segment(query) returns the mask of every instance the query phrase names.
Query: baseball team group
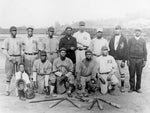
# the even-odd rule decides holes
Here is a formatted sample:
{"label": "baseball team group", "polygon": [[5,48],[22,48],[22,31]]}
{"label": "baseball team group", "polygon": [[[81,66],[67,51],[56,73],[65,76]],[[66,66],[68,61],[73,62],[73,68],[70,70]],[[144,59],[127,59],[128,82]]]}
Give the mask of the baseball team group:
{"label": "baseball team group", "polygon": [[74,96],[74,93],[81,97],[88,97],[91,92],[99,91],[102,94],[115,94],[115,90],[118,85],[121,93],[126,92],[125,85],[125,79],[127,75],[126,72],[125,67],[128,66],[129,74],[129,81],[130,89],[127,91],[130,93],[134,92],[142,93],[141,89],[141,85],[142,69],[146,65],[147,57],[147,53],[146,42],[143,37],[141,28],[137,28],[134,30],[134,34],[132,38],[127,38],[123,35],[121,26],[117,25],[114,29],[114,33],[109,41],[103,37],[103,28],[96,28],[96,34],[92,40],[89,33],[85,31],[85,22],[81,21],[79,24],[79,31],[73,33],[73,28],[68,26],[65,30],[65,35],[59,40],[54,36],[55,30],[53,27],[49,27],[47,36],[42,38],[42,40],[34,36],[34,28],[29,26],[26,30],[27,32],[27,36],[23,38],[17,37],[17,28],[14,26],[10,27],[10,37],[6,38],[3,43],[2,48],[3,53],[6,57],[5,69],[6,79],[6,89],[5,93],[8,97],[11,94],[10,87],[13,75],[15,77],[16,87],[16,95],[22,100],[26,100],[27,96],[26,93],[30,88],[35,93],[37,93],[45,95],[45,98],[50,97],[57,97],[57,94],[61,94],[66,93],[69,98]]}

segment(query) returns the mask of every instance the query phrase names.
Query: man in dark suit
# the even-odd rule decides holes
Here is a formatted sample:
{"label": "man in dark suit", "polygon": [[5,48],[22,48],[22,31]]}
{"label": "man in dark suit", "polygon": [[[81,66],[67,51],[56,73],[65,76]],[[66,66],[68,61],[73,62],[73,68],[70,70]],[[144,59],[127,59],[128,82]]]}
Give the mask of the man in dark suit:
{"label": "man in dark suit", "polygon": [[75,51],[77,47],[77,43],[76,38],[75,39],[72,35],[72,28],[71,27],[67,27],[65,31],[66,33],[66,35],[62,38],[61,39],[59,43],[59,50],[61,48],[65,48],[66,50],[66,54],[67,52],[66,57],[67,57],[71,59],[74,65],[76,62],[76,58]]}
{"label": "man in dark suit", "polygon": [[121,77],[121,85],[120,90],[121,92],[125,92],[124,86],[125,78],[125,71],[124,66],[125,68],[125,61],[127,60],[128,54],[127,56],[128,52],[128,49],[127,42],[126,38],[122,35],[121,30],[121,25],[120,27],[119,25],[115,27],[115,34],[111,39],[109,43],[109,50],[110,48],[109,54],[113,56],[115,59],[118,65],[119,73]]}
{"label": "man in dark suit", "polygon": [[[129,80],[130,84],[130,88],[129,92],[137,91],[135,92],[139,93],[142,93],[140,89],[141,89],[141,80],[142,70],[145,65],[146,65],[147,57],[147,53],[146,42],[142,36],[141,35],[142,32],[140,28],[139,28],[135,30],[135,36],[133,38],[129,39],[128,44],[128,53],[129,51],[128,56],[129,54],[128,58],[128,62],[127,63],[129,67],[129,72],[130,76]],[[135,73],[136,75],[136,85],[135,82]]]}

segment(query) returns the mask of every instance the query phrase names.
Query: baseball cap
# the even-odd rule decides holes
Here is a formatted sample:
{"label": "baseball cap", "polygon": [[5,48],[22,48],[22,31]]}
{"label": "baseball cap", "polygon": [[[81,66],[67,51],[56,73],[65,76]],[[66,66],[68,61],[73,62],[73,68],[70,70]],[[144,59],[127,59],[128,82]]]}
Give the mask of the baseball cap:
{"label": "baseball cap", "polygon": [[92,51],[88,49],[88,50],[85,51],[85,54],[90,53],[92,54]]}
{"label": "baseball cap", "polygon": [[25,30],[30,30],[28,29],[34,30],[34,28],[33,27],[29,27]]}
{"label": "baseball cap", "polygon": [[68,29],[72,30],[72,27],[66,27],[65,31],[66,30],[68,30]]}
{"label": "baseball cap", "polygon": [[134,30],[136,31],[140,31],[141,33],[142,29],[141,27],[138,27]]}
{"label": "baseball cap", "polygon": [[10,31],[16,31],[18,29],[14,26],[11,26],[10,29]]}
{"label": "baseball cap", "polygon": [[54,32],[54,28],[53,27],[49,27],[48,30],[50,32]]}
{"label": "baseball cap", "polygon": [[64,51],[66,51],[66,48],[61,48],[60,47],[59,52]]}
{"label": "baseball cap", "polygon": [[103,28],[97,28],[96,31],[99,32],[103,32]]}
{"label": "baseball cap", "polygon": [[79,26],[85,26],[85,22],[84,21],[80,21],[79,24]]}
{"label": "baseball cap", "polygon": [[47,56],[46,51],[40,51],[40,56],[46,56],[46,54]]}
{"label": "baseball cap", "polygon": [[115,28],[115,30],[121,30],[121,26],[119,25],[118,24]]}
{"label": "baseball cap", "polygon": [[102,51],[107,50],[108,50],[108,47],[107,46],[103,46],[101,49]]}

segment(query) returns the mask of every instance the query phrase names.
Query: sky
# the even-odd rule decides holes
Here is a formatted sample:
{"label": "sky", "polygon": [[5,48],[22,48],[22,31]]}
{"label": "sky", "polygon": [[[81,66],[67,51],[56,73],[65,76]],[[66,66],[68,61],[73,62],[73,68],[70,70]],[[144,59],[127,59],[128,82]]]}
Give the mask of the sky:
{"label": "sky", "polygon": [[149,7],[150,1],[148,0],[0,0],[0,27],[4,27],[5,28],[9,27],[13,25],[18,26],[25,26],[42,27],[46,27],[51,26],[55,24],[55,22],[59,22],[61,24],[71,24],[71,23],[83,20],[98,20],[102,19],[119,18],[123,18],[127,16],[128,15],[136,14],[138,15],[142,14],[149,15],[150,9],[150,5]]}

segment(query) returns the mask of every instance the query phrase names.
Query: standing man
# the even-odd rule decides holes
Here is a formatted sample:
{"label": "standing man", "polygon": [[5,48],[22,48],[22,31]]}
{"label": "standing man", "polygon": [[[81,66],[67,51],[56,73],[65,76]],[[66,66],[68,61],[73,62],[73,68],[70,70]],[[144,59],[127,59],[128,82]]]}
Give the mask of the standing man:
{"label": "standing man", "polygon": [[43,43],[43,51],[44,49],[47,53],[47,57],[50,62],[53,63],[54,59],[56,59],[58,56],[58,52],[57,54],[58,50],[59,42],[53,35],[54,35],[54,31],[55,31],[53,27],[49,27],[48,30],[48,37],[44,38]]}
{"label": "standing man", "polygon": [[22,43],[24,56],[25,70],[29,76],[30,80],[32,77],[32,71],[33,63],[38,56],[38,44],[37,37],[36,39],[33,35],[33,30],[35,30],[31,27],[28,27],[27,30],[27,37],[23,38],[23,39]]}
{"label": "standing man", "polygon": [[[135,36],[133,38],[129,39],[128,44],[128,49],[129,53],[128,60],[129,71],[130,77],[129,81],[130,83],[130,88],[129,92],[137,91],[135,92],[139,93],[142,93],[141,88],[141,80],[142,70],[145,65],[146,65],[147,57],[147,52],[146,43],[142,36],[141,35],[142,32],[141,29],[136,29],[135,32]],[[136,84],[135,81],[135,73],[136,75]]]}
{"label": "standing man", "polygon": [[3,45],[2,50],[3,48],[3,52],[6,57],[5,69],[6,77],[6,84],[7,82],[6,86],[7,84],[6,89],[6,95],[9,96],[10,94],[10,84],[12,77],[15,73],[16,72],[18,71],[18,67],[21,62],[21,43],[19,39],[19,38],[16,37],[17,32],[17,28],[14,26],[13,25],[10,29],[10,33],[11,35],[10,37],[5,39]]}
{"label": "standing man", "polygon": [[71,59],[74,65],[76,62],[76,58],[75,51],[77,47],[77,43],[76,38],[72,37],[72,28],[71,27],[67,27],[65,31],[66,31],[66,36],[62,38],[61,39],[59,45],[59,50],[61,48],[65,48],[66,50],[66,54],[67,52],[66,57],[67,57]]}
{"label": "standing man", "polygon": [[85,50],[87,50],[87,49],[90,45],[91,40],[90,35],[90,34],[85,31],[85,22],[81,21],[80,23],[79,21],[79,28],[80,30],[78,32],[74,33],[73,37],[75,37],[77,41],[77,46],[78,50],[76,52],[76,60],[77,64],[82,60],[85,58]]}
{"label": "standing man", "polygon": [[77,71],[77,78],[78,84],[79,82],[82,86],[81,93],[81,97],[82,95],[86,97],[88,96],[88,94],[85,89],[86,85],[86,83],[90,81],[91,79],[95,77],[97,72],[98,72],[97,69],[97,62],[92,58],[93,54],[92,56],[92,51],[90,50],[86,50],[85,53],[85,57],[81,62],[79,66],[79,69],[75,71]]}
{"label": "standing man", "polygon": [[[66,55],[66,49],[65,48],[61,48],[60,51],[60,56],[54,60],[53,65],[53,71],[60,71],[59,72],[59,74],[59,75],[67,77],[67,81],[69,84],[67,93],[69,97],[72,97],[72,90],[74,86],[74,82],[73,69],[73,63],[70,58],[67,58]],[[58,73],[58,72],[56,72],[55,75],[57,75]]]}
{"label": "standing man", "polygon": [[119,73],[121,77],[121,85],[120,90],[122,93],[125,92],[124,86],[125,78],[125,61],[127,60],[128,54],[127,56],[128,52],[127,41],[125,37],[122,35],[121,30],[121,25],[120,27],[119,25],[115,27],[115,34],[111,39],[109,45],[109,50],[110,48],[109,54],[114,57],[117,63],[119,71]]}
{"label": "standing man", "polygon": [[108,48],[108,41],[107,40],[103,38],[103,28],[99,28],[97,29],[96,38],[92,39],[90,46],[91,51],[92,51],[94,56],[99,57],[101,54],[101,49],[103,46],[107,46]]}
{"label": "standing man", "polygon": [[[54,91],[54,87],[56,79],[55,75],[51,74],[52,69],[52,65],[48,59],[47,61],[47,53],[45,51],[41,51],[40,54],[40,58],[34,61],[33,68],[33,81],[35,85],[37,82],[38,89],[38,93],[42,94],[44,92],[44,88],[45,86],[47,97],[50,94],[52,96],[54,96],[53,91]],[[49,79],[51,84],[50,85],[50,93],[49,91]]]}

